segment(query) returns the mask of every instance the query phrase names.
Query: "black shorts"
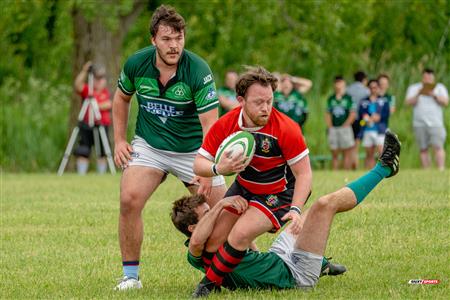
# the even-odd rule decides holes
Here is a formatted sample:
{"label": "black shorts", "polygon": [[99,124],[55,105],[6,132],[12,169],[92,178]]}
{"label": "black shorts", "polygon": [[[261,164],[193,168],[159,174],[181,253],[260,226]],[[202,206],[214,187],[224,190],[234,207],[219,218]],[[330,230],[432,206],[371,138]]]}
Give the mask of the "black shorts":
{"label": "black shorts", "polygon": [[[78,147],[75,149],[74,153],[76,156],[80,156],[84,157],[89,158],[91,150],[94,145],[94,128],[99,129],[99,125],[92,128],[87,125],[81,122],[79,125],[80,133],[79,131],[80,138]],[[105,151],[101,140],[100,133],[98,130],[99,135],[100,151],[100,157],[105,157]],[[104,126],[107,138],[108,136],[108,126]]]}
{"label": "black shorts", "polygon": [[359,139],[360,137],[359,138],[359,133],[361,129],[360,120],[355,120],[352,124],[352,128],[354,136],[355,139]]}
{"label": "black shorts", "polygon": [[[249,202],[249,206],[252,206],[258,209],[266,215],[271,221],[274,227],[270,232],[274,233],[278,231],[279,229],[285,225],[287,221],[282,221],[281,218],[289,211],[291,206],[294,189],[287,189],[287,190],[277,194],[257,195],[250,192],[239,184],[236,180],[226,192],[225,197],[240,195]],[[228,208],[225,210],[227,210],[233,213],[237,213],[233,208]]]}

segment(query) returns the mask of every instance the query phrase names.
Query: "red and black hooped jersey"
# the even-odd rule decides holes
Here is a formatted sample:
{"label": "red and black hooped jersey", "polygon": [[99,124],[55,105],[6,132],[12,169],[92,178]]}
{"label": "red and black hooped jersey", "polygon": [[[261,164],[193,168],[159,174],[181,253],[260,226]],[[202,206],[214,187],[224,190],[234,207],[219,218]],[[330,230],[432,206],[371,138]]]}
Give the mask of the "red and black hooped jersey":
{"label": "red and black hooped jersey", "polygon": [[232,133],[243,130],[252,133],[255,139],[255,154],[249,166],[237,176],[237,180],[241,185],[252,193],[257,194],[275,194],[290,188],[294,188],[295,178],[289,166],[294,164],[303,158],[308,155],[309,151],[306,145],[299,125],[286,116],[275,109],[272,110],[269,121],[264,127],[252,128],[247,128],[243,127],[242,114],[241,108],[239,107],[234,109],[219,119],[211,128],[205,138],[199,152],[203,156],[213,161],[217,151],[222,141]]}

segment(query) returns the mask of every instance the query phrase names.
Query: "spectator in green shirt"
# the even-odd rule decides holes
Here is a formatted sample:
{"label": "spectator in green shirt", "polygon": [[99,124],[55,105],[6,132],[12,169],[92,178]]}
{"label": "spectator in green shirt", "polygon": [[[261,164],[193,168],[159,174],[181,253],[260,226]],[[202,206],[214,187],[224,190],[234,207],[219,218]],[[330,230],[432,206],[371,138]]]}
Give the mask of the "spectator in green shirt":
{"label": "spectator in green shirt", "polygon": [[303,128],[304,124],[306,121],[308,114],[308,110],[306,98],[301,94],[298,90],[294,89],[294,84],[290,75],[286,74],[281,76],[280,91],[275,91],[274,96],[274,107],[281,112],[288,116],[296,122]]}
{"label": "spectator in green shirt", "polygon": [[225,79],[225,86],[218,89],[218,94],[220,106],[219,107],[219,118],[227,112],[238,106],[239,106],[236,96],[235,88],[238,77],[238,73],[234,71],[230,70],[226,72]]}
{"label": "spectator in green shirt", "polygon": [[334,82],[334,89],[335,93],[330,96],[327,101],[327,109],[325,117],[328,130],[328,140],[332,155],[332,169],[339,169],[339,157],[342,152],[343,164],[344,169],[351,169],[352,161],[352,150],[355,143],[352,127],[352,124],[356,116],[356,108],[355,103],[350,95],[346,94],[346,82],[342,76],[336,76]]}

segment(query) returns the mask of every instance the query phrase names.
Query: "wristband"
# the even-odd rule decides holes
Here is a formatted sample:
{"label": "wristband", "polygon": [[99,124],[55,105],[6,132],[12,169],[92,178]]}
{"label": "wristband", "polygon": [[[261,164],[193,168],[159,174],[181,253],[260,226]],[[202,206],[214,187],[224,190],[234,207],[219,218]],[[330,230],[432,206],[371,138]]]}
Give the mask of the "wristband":
{"label": "wristband", "polygon": [[301,215],[302,212],[300,208],[296,206],[291,206],[290,209],[290,211],[294,211],[300,215]]}
{"label": "wristband", "polygon": [[221,175],[217,172],[216,165],[217,164],[212,164],[211,169],[212,173],[216,176]]}

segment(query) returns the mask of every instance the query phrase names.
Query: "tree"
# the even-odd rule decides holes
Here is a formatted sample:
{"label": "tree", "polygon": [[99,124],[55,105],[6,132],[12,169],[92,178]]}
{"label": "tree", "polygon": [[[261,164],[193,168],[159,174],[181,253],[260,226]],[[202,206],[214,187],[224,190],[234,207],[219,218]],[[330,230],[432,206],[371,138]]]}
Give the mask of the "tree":
{"label": "tree", "polygon": [[[128,1],[111,0],[106,2],[75,2],[71,11],[73,26],[74,49],[72,70],[73,80],[77,75],[86,61],[90,60],[105,67],[110,91],[114,92],[116,86],[115,82],[120,71],[122,54],[122,47],[124,39],[130,27],[146,6],[148,2],[136,0]],[[80,107],[79,95],[74,92],[72,96],[70,112],[69,127],[72,128],[76,123],[78,114]]]}

